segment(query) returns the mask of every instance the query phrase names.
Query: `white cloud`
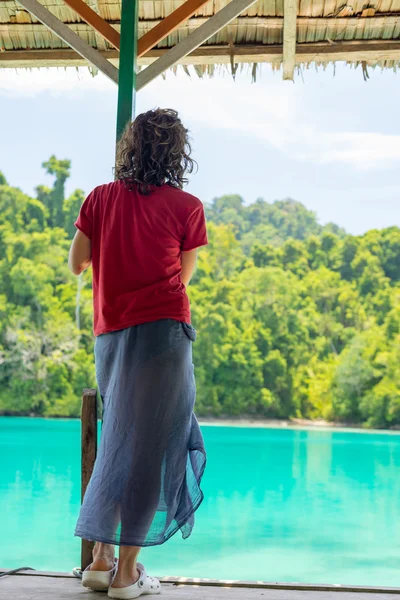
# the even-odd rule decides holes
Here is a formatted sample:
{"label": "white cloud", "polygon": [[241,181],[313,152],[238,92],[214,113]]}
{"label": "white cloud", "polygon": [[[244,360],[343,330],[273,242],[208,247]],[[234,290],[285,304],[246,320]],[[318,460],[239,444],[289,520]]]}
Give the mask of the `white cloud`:
{"label": "white cloud", "polygon": [[260,82],[250,87],[250,83],[243,78],[236,82],[228,78],[213,79],[210,83],[198,80],[169,82],[155,81],[149,89],[152,98],[156,96],[179,109],[187,120],[199,122],[210,128],[235,131],[258,139],[282,152],[287,157],[317,164],[331,164],[340,163],[359,170],[378,169],[392,167],[400,162],[400,136],[366,131],[323,131],[317,127],[315,116],[307,107],[306,86],[288,84],[280,81],[278,73],[276,82],[268,81],[268,86]]}
{"label": "white cloud", "polygon": [[33,97],[45,92],[50,93],[55,96],[67,93],[73,93],[79,90],[91,89],[101,92],[111,90],[115,87],[113,83],[103,76],[93,76],[87,68],[78,68],[65,68],[46,68],[28,70],[20,69],[16,70],[6,69],[0,70],[0,94],[10,97]]}
{"label": "white cloud", "polygon": [[347,162],[360,169],[368,169],[389,166],[400,161],[400,136],[371,132],[343,132],[326,134],[322,148],[322,152],[320,160],[322,163],[341,162]]}
{"label": "white cloud", "polygon": [[[368,131],[350,131],[347,120],[347,131],[323,131],[318,124],[318,114],[314,114],[308,105],[307,86],[298,81],[296,85],[281,81],[280,73],[251,85],[249,74],[238,77],[235,83],[228,74],[215,76],[212,80],[199,80],[195,74],[190,78],[180,72],[177,77],[169,73],[166,81],[159,78],[138,94],[138,109],[144,110],[154,106],[173,107],[180,111],[185,121],[189,123],[198,123],[205,127],[218,131],[230,130],[260,140],[267,145],[272,146],[288,158],[318,164],[342,164],[358,170],[389,168],[400,164],[400,136]],[[0,94],[8,96],[23,96],[34,97],[43,92],[55,95],[68,93],[73,100],[80,92],[93,91],[100,93],[115,92],[115,85],[101,75],[93,77],[87,69],[68,68],[26,71],[0,70]],[[348,112],[351,121],[352,113],[349,107]]]}

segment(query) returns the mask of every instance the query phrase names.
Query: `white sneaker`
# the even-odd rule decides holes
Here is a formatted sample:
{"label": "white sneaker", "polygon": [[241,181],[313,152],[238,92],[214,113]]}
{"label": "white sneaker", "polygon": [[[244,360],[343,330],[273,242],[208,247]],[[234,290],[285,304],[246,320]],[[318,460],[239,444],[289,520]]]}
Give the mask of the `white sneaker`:
{"label": "white sneaker", "polygon": [[140,576],[137,582],[130,586],[121,588],[113,588],[111,584],[108,590],[108,597],[121,600],[132,600],[142,595],[159,594],[161,593],[161,586],[159,580],[153,577],[147,575],[145,568],[142,564],[138,563],[137,566]]}
{"label": "white sneaker", "polygon": [[115,559],[115,563],[113,569],[106,571],[95,571],[90,569],[91,565],[86,568],[82,574],[82,585],[95,591],[107,591],[113,580],[117,569],[118,561],[119,560]]}

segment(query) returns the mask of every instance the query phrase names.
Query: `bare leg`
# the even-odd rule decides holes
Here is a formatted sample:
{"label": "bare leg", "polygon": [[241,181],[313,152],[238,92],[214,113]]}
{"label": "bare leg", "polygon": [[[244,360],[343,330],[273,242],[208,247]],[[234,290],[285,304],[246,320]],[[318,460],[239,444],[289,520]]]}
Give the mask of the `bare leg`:
{"label": "bare leg", "polygon": [[114,565],[114,546],[100,542],[96,542],[93,551],[93,561],[91,567],[91,571],[108,571],[112,569]]}
{"label": "bare leg", "polygon": [[141,548],[132,546],[120,546],[118,568],[117,574],[112,584],[112,587],[117,588],[127,587],[134,584],[139,579],[139,573],[137,569],[137,558]]}

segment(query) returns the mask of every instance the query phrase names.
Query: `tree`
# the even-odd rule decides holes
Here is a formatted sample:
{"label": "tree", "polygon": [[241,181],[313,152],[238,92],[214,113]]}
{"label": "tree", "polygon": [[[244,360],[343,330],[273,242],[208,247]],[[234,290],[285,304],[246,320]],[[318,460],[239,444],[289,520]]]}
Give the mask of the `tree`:
{"label": "tree", "polygon": [[38,197],[48,209],[49,219],[49,225],[53,227],[63,227],[64,223],[64,213],[63,209],[65,193],[65,183],[69,176],[71,163],[69,160],[58,160],[53,154],[49,160],[41,164],[48,174],[55,176],[55,181],[52,189],[41,186],[37,188]]}
{"label": "tree", "polygon": [[[193,319],[199,335],[193,349],[198,389],[196,411],[201,415],[249,415],[253,417],[330,419],[374,427],[400,426],[400,283],[399,260],[400,229],[395,227],[350,237],[338,227],[320,225],[313,213],[294,200],[246,204],[241,196],[231,195],[215,199],[206,209],[210,244],[199,252],[198,267],[189,289]],[[69,173],[70,161],[59,161],[53,156],[43,166],[56,178],[53,188],[38,187],[38,198],[31,198],[18,189],[8,186],[4,177],[0,175],[0,414],[30,414],[46,416],[78,416],[82,387],[94,385],[91,272],[86,273],[79,286],[67,267],[67,256],[76,218],[85,193],[78,189],[65,199],[65,184]]]}
{"label": "tree", "polygon": [[45,208],[38,200],[31,198],[24,194],[18,189],[10,187],[5,184],[0,186],[0,227],[13,233],[42,231],[47,224],[47,214]]}
{"label": "tree", "polygon": [[64,228],[67,233],[69,238],[72,238],[75,234],[76,230],[74,226],[74,223],[79,213],[80,208],[85,198],[85,194],[82,190],[76,189],[70,197],[65,200],[63,204],[63,224]]}

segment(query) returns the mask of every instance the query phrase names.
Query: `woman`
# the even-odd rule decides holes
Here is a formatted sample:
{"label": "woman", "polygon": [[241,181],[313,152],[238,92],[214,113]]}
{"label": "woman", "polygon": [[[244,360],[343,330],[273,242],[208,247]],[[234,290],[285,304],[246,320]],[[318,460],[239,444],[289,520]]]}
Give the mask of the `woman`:
{"label": "woman", "polygon": [[[141,547],[162,544],[180,529],[184,538],[190,535],[194,522],[194,513],[203,499],[200,484],[206,461],[202,436],[194,413],[195,389],[191,347],[197,333],[190,324],[190,310],[186,289],[195,267],[197,248],[207,244],[203,205],[198,199],[182,191],[186,172],[193,171],[188,134],[175,111],[158,109],[139,116],[125,131],[118,145],[115,182],[95,188],[85,200],[76,223],[77,232],[70,250],[69,265],[73,273],[78,275],[92,264],[93,272],[94,318],[96,377],[104,409],[101,441],[95,466],[80,512],[75,535],[94,541],[93,562],[83,574],[83,585],[96,590],[107,590],[110,598],[128,599],[160,591],[159,581],[149,576],[137,559]],[[118,563],[114,558],[114,545],[120,546]]]}

